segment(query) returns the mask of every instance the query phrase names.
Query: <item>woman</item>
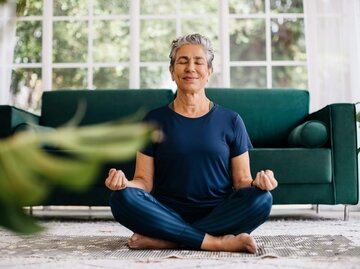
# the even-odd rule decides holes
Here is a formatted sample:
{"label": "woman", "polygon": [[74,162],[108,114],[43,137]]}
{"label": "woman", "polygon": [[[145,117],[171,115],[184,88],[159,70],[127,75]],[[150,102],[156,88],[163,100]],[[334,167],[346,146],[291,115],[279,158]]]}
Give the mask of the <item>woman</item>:
{"label": "woman", "polygon": [[251,177],[248,151],[252,146],[242,120],[238,114],[212,102],[205,96],[205,86],[213,71],[212,64],[214,56],[210,41],[205,37],[198,34],[193,34],[181,37],[173,41],[170,54],[170,73],[178,88],[175,100],[170,105],[151,111],[144,120],[157,123],[164,134],[163,141],[151,145],[137,154],[135,172],[133,180],[129,181],[121,170],[111,169],[105,181],[106,186],[113,191],[110,200],[110,205],[115,219],[134,232],[128,243],[129,247],[135,249],[157,249],[181,247],[217,251],[243,251],[256,253],[256,242],[249,234],[268,218],[272,204],[272,197],[269,191],[277,187],[277,182],[271,170],[257,172],[255,180]]}

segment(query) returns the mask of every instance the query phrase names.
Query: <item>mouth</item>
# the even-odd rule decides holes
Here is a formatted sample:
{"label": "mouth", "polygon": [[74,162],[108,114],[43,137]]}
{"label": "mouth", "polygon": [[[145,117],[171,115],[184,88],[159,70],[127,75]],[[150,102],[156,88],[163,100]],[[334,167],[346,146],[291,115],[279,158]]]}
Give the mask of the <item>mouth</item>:
{"label": "mouth", "polygon": [[195,77],[185,76],[187,77],[183,77],[183,80],[188,81],[193,81],[199,78]]}

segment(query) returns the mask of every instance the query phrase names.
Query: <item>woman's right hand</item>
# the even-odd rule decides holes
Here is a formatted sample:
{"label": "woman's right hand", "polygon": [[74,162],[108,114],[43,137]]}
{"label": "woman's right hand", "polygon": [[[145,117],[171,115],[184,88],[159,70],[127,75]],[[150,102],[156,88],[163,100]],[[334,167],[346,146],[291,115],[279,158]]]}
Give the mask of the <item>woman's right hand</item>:
{"label": "woman's right hand", "polygon": [[105,184],[109,189],[114,191],[124,189],[127,187],[129,182],[122,170],[117,170],[113,168],[109,170],[108,176],[105,181]]}

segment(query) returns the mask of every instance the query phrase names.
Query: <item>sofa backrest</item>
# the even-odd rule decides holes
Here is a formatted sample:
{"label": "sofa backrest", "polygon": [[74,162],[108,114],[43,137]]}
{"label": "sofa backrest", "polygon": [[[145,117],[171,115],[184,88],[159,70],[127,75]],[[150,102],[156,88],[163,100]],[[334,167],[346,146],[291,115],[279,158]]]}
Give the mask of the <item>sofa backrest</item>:
{"label": "sofa backrest", "polygon": [[[209,98],[216,103],[238,112],[243,119],[252,142],[255,147],[280,147],[286,145],[288,136],[291,130],[304,121],[309,112],[309,92],[304,90],[284,89],[249,89],[227,88],[207,88],[206,93]],[[168,104],[173,100],[174,96],[173,92],[169,89],[122,89],[120,90],[63,90],[44,92],[42,100],[42,108],[40,124],[45,126],[58,127],[70,121],[74,116],[77,110],[80,100],[86,101],[86,112],[79,125],[85,125],[99,123],[118,119],[132,115],[142,108],[146,111]]]}
{"label": "sofa backrest", "polygon": [[255,147],[278,147],[286,145],[288,136],[291,130],[303,121],[305,117],[309,114],[309,92],[304,90],[284,89],[240,89],[218,88],[209,88],[205,90],[208,98],[214,102],[238,112],[243,119],[252,142]]}
{"label": "sofa backrest", "polygon": [[139,109],[143,109],[145,113],[150,110],[170,103],[174,97],[173,92],[169,89],[123,89],[119,90],[61,90],[44,92],[42,99],[42,107],[40,124],[45,126],[58,127],[70,121],[74,116],[78,108],[80,100],[86,101],[86,112],[79,125],[88,125],[120,119],[129,116],[134,115]]}

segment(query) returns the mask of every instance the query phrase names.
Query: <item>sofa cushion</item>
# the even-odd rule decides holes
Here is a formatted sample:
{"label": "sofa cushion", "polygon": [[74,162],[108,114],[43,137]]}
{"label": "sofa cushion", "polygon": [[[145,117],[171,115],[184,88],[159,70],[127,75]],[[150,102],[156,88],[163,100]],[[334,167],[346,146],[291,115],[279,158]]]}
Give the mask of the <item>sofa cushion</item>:
{"label": "sofa cushion", "polygon": [[42,107],[40,124],[46,126],[57,127],[66,123],[73,118],[77,110],[80,101],[85,101],[86,105],[86,111],[79,125],[86,125],[104,122],[111,121],[132,115],[142,108],[145,112],[150,110],[170,103],[173,99],[173,92],[169,89],[144,89],[138,90],[134,89],[124,90],[101,90],[63,90],[44,92],[42,99]]}
{"label": "sofa cushion", "polygon": [[275,148],[255,148],[249,152],[250,154],[250,161],[252,174],[254,178],[257,171],[269,169],[274,171],[276,177],[280,184],[304,184],[309,183],[313,184],[324,183],[332,183],[332,173],[331,150],[327,148],[318,148],[314,149],[302,148],[285,148],[281,149]]}
{"label": "sofa cushion", "polygon": [[222,89],[208,88],[206,91],[207,96],[216,103],[238,112],[243,119],[251,140],[255,147],[283,147],[287,146],[287,141],[290,131],[300,124],[309,113],[309,94],[306,90],[268,89]]}
{"label": "sofa cushion", "polygon": [[310,148],[321,147],[326,143],[328,139],[328,135],[327,128],[323,122],[314,120],[310,120],[312,121],[307,121],[293,129],[290,134],[288,140],[289,146],[294,147],[305,147]]}

